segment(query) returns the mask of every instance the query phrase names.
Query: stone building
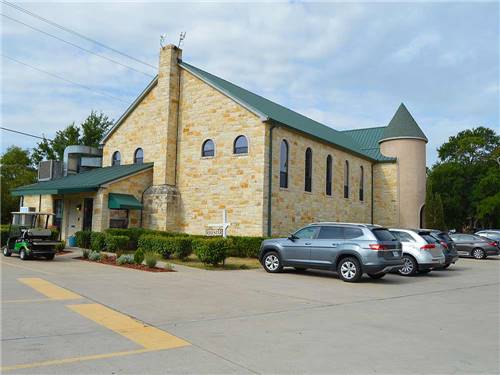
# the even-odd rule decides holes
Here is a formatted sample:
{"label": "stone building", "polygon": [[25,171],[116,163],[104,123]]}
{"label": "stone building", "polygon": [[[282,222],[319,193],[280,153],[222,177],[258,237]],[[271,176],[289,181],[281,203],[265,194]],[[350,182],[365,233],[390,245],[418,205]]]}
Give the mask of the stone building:
{"label": "stone building", "polygon": [[118,120],[102,141],[103,168],[14,189],[13,194],[22,196],[22,205],[57,213],[56,220],[66,238],[81,229],[103,230],[109,227],[130,226],[202,234],[221,221],[224,209],[230,224],[227,234],[254,236],[283,235],[313,221],[334,221],[374,223],[388,226],[421,227],[425,194],[426,137],[404,105],[400,106],[387,126],[345,131],[338,131],[246,90],[183,61],[180,48],[170,45],[161,48],[158,74]]}

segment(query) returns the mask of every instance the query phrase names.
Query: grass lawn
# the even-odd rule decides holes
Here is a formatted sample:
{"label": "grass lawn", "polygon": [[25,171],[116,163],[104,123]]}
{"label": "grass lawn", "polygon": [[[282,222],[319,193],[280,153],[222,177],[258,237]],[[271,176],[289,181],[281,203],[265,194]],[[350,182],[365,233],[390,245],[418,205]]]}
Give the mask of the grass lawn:
{"label": "grass lawn", "polygon": [[199,261],[195,255],[192,255],[185,260],[181,260],[172,258],[167,260],[162,260],[170,263],[209,270],[227,270],[250,269],[254,269],[262,267],[257,259],[251,258],[242,258],[232,257],[226,258],[225,264],[217,266],[206,265]]}

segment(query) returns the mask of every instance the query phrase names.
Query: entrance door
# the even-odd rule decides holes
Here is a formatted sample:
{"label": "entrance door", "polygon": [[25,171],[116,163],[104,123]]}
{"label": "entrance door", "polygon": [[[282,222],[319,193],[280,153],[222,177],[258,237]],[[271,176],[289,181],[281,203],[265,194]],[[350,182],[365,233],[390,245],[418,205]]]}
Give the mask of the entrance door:
{"label": "entrance door", "polygon": [[76,232],[81,230],[82,226],[81,219],[80,220],[81,214],[81,200],[70,200],[68,206],[68,222],[67,226],[66,237],[73,236]]}
{"label": "entrance door", "polygon": [[91,198],[86,198],[84,199],[83,220],[83,230],[88,231],[92,230],[92,223],[93,203],[93,199]]}

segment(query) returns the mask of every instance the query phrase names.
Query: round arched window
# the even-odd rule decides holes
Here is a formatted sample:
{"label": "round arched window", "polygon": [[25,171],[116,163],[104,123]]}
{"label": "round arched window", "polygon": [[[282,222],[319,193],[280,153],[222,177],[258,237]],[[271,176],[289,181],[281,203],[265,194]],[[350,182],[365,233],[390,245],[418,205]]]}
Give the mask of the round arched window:
{"label": "round arched window", "polygon": [[137,148],[134,154],[134,164],[142,164],[144,160],[144,153],[142,148]]}
{"label": "round arched window", "polygon": [[208,140],[205,140],[202,146],[202,157],[213,157],[215,153],[215,146],[214,142],[210,139],[206,139]]}
{"label": "round arched window", "polygon": [[233,149],[233,153],[236,154],[247,154],[248,152],[248,143],[247,139],[244,135],[240,135],[235,139]]}
{"label": "round arched window", "polygon": [[121,161],[121,155],[119,151],[115,151],[112,156],[112,164],[113,166],[118,165],[120,165]]}

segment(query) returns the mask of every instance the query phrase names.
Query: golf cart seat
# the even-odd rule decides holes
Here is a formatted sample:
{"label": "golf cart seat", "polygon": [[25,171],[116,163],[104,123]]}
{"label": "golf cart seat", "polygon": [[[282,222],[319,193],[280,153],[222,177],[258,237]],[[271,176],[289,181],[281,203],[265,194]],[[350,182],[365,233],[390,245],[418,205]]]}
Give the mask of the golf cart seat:
{"label": "golf cart seat", "polygon": [[30,237],[34,237],[38,238],[45,237],[50,238],[52,234],[52,233],[50,229],[40,228],[30,228],[32,229],[28,229],[27,234]]}

